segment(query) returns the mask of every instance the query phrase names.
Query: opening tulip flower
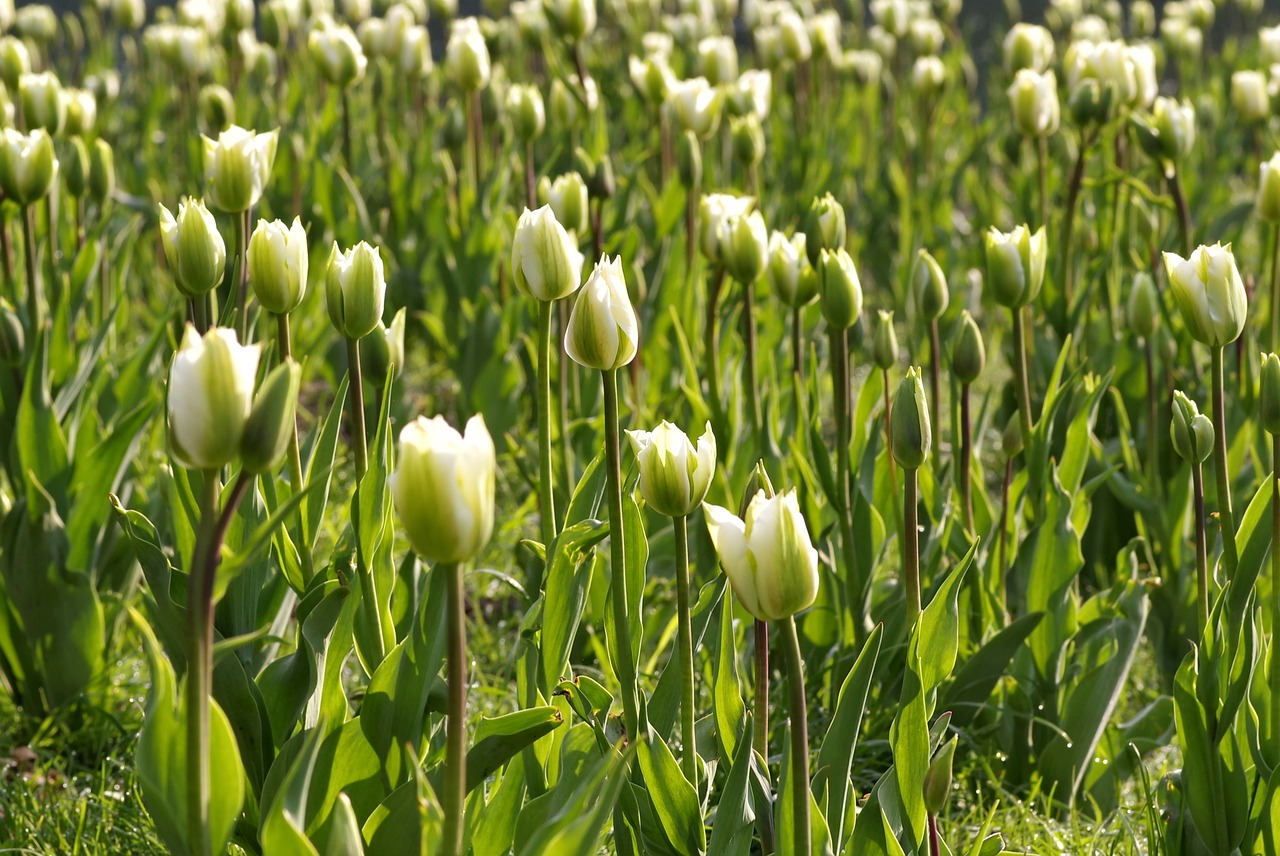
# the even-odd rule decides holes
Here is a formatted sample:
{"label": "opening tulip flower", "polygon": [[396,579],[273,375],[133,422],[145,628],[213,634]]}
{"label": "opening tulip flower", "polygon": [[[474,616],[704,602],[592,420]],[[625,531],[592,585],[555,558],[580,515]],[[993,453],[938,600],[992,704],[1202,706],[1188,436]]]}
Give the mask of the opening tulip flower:
{"label": "opening tulip flower", "polygon": [[998,302],[1010,308],[1019,308],[1031,302],[1039,292],[1044,279],[1047,251],[1044,227],[1032,232],[1027,225],[1019,225],[1007,234],[993,227],[984,234],[988,281]]}
{"label": "opening tulip flower", "polygon": [[348,339],[359,339],[374,331],[382,318],[386,287],[383,263],[379,251],[362,240],[354,247],[342,253],[335,243],[331,256],[326,283],[326,302],[332,323]]}
{"label": "opening tulip flower", "polygon": [[260,345],[239,345],[235,331],[228,328],[212,328],[202,338],[192,326],[188,326],[170,371],[168,395],[169,432],[174,456],[185,466],[193,469],[210,470],[219,468],[233,461],[239,452],[242,435],[252,407],[255,378],[260,355]]}
{"label": "opening tulip flower", "polygon": [[578,294],[567,325],[564,341],[565,352],[576,362],[585,367],[605,371],[614,370],[630,363],[636,355],[638,344],[638,322],[627,291],[620,257],[609,259],[606,255],[596,265],[590,277]]}
{"label": "opening tulip flower", "polygon": [[683,430],[664,420],[654,431],[626,431],[636,455],[640,472],[639,489],[647,504],[662,514],[671,517],[683,517],[692,513],[705,498],[716,467],[716,441],[709,421],[695,447]]}
{"label": "opening tulip flower", "polygon": [[177,217],[166,206],[160,205],[160,228],[164,254],[180,290],[189,297],[206,294],[222,281],[226,259],[225,243],[218,229],[214,218],[201,200],[187,198],[180,201]]}
{"label": "opening tulip flower", "polygon": [[279,133],[278,129],[267,133],[258,133],[233,124],[221,133],[216,141],[203,135],[204,172],[208,198],[216,209],[229,213],[240,213],[253,207],[260,199],[275,158]]}
{"label": "opening tulip flower", "polygon": [[250,280],[258,300],[267,311],[277,314],[290,313],[301,301],[306,291],[309,262],[307,237],[299,218],[295,217],[291,227],[278,220],[270,222],[260,220],[249,242],[249,260]]}
{"label": "opening tulip flower", "polygon": [[1217,243],[1211,246],[1201,245],[1186,259],[1174,253],[1163,253],[1169,282],[1185,323],[1195,339],[1211,347],[1220,348],[1235,341],[1243,330],[1247,315],[1247,295],[1230,246]]}
{"label": "opening tulip flower", "polygon": [[26,135],[11,128],[4,128],[0,143],[0,185],[7,196],[21,205],[28,205],[42,198],[48,193],[57,170],[57,162],[51,137],[45,129],[37,129]]}
{"label": "opening tulip flower", "polygon": [[573,237],[560,223],[549,204],[532,211],[526,209],[518,221],[512,247],[511,263],[516,286],[522,292],[540,301],[549,302],[571,295],[579,286],[584,256],[578,249]]}
{"label": "opening tulip flower", "polygon": [[710,536],[736,596],[749,613],[764,621],[783,619],[802,611],[815,601],[818,585],[818,554],[812,543],[798,503],[796,493],[794,489],[768,498],[763,491],[758,492],[749,505],[744,520],[725,508],[711,504],[704,505]]}

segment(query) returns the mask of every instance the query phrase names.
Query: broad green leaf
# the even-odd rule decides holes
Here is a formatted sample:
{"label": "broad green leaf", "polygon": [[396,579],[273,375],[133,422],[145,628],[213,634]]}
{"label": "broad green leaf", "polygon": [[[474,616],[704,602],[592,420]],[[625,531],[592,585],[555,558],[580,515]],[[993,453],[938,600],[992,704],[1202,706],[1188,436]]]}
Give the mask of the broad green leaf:
{"label": "broad green leaf", "polygon": [[706,840],[699,802],[693,785],[684,777],[679,765],[660,735],[650,732],[647,739],[640,741],[638,752],[639,765],[655,812],[667,837],[680,853],[691,856],[705,852]]}

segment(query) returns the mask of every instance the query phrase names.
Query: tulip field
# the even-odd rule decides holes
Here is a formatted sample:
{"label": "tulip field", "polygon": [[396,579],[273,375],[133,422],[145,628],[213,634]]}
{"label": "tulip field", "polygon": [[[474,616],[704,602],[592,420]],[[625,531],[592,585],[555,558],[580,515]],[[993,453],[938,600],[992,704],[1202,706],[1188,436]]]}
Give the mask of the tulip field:
{"label": "tulip field", "polygon": [[1051,0],[1046,7],[950,0],[499,0],[458,8],[458,0],[89,0],[51,5],[0,2],[0,853],[213,856],[863,856],[1049,854],[1244,856],[1280,854],[1280,19],[1259,0]]}

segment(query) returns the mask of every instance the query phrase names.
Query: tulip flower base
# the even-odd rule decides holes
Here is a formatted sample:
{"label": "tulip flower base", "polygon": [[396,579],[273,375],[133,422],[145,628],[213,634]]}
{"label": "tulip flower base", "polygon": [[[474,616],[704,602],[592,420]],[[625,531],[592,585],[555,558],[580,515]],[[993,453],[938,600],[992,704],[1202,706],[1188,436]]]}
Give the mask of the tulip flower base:
{"label": "tulip flower base", "polygon": [[1116,3],[1056,0],[1020,22],[958,2],[605,4],[597,0],[536,0],[476,9],[449,0],[0,2],[0,738],[0,850],[64,854],[543,856],[547,854],[1080,854],[1186,856],[1280,853],[1280,206],[1280,10],[1256,0]]}

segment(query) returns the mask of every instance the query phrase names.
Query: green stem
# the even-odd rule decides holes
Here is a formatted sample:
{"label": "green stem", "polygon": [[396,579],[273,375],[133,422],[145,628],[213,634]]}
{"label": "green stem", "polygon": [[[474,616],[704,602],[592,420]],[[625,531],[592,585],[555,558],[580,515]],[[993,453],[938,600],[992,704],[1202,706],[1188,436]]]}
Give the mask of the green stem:
{"label": "green stem", "polygon": [[209,822],[210,784],[210,706],[213,633],[213,603],[204,603],[205,577],[209,570],[209,551],[217,522],[220,488],[217,470],[205,470],[200,501],[200,521],[187,582],[188,620],[186,694],[187,709],[186,756],[187,843],[193,856],[212,856]]}
{"label": "green stem", "polygon": [[57,185],[56,183],[44,200],[44,207],[47,249],[47,284],[51,292],[50,299],[55,307],[61,303],[62,297],[57,268],[58,246],[58,234],[55,213]]}
{"label": "green stem", "polygon": [[357,482],[362,479],[367,470],[367,442],[365,420],[362,369],[358,339],[348,337],[346,341],[351,397],[352,440]]}
{"label": "green stem", "polygon": [[1065,219],[1062,244],[1064,257],[1063,295],[1064,321],[1069,321],[1072,305],[1072,297],[1074,273],[1074,256],[1073,249],[1075,216],[1086,167],[1088,150],[1092,142],[1087,132],[1082,132],[1080,146],[1068,186]]}
{"label": "green stem", "polygon": [[752,428],[758,454],[763,455],[765,451],[764,431],[760,400],[757,361],[757,346],[754,314],[754,284],[744,283],[743,332],[745,347],[745,368],[747,377],[745,381],[749,415],[752,421]]}
{"label": "green stem", "polygon": [[[895,503],[897,494],[897,465],[892,453],[892,395],[890,387],[891,382],[889,369],[882,369],[884,408],[884,438],[891,492]],[[898,508],[894,508],[896,518]]]}
{"label": "green stem", "polygon": [[803,673],[803,662],[793,616],[780,621],[783,633],[783,648],[788,675],[791,728],[791,765],[794,837],[792,854],[809,854],[811,841],[809,758],[806,698]]}
{"label": "green stem", "polygon": [[1161,488],[1159,477],[1159,399],[1152,344],[1149,339],[1144,341],[1144,354],[1147,385],[1147,456],[1148,476],[1153,494],[1158,495]]}
{"label": "green stem", "polygon": [[1215,467],[1217,483],[1217,507],[1222,533],[1224,570],[1228,580],[1233,579],[1238,563],[1238,555],[1228,467],[1224,385],[1224,348],[1215,346],[1212,350],[1212,379],[1213,417],[1215,433]]}
{"label": "green stem", "polygon": [[447,576],[447,646],[448,668],[445,775],[444,804],[444,856],[464,856],[464,806],[466,795],[466,742],[467,664],[463,569],[460,563],[440,564],[435,570]]}
{"label": "green stem", "polygon": [[[296,416],[291,427],[291,438],[287,446],[292,490],[295,494],[305,489],[300,452],[300,446]],[[292,359],[291,329],[289,315],[284,313],[276,315],[279,362],[282,364]],[[309,583],[314,574],[314,565],[310,544],[305,543],[305,534],[302,530],[302,516],[299,508],[298,520],[302,537],[299,542],[304,581]]]}
{"label": "green stem", "polygon": [[236,217],[237,243],[238,252],[236,281],[238,308],[238,335],[241,344],[248,344],[248,308],[247,304],[248,292],[248,244],[251,209],[247,209]]}
{"label": "green stem", "polygon": [[28,205],[23,207],[23,223],[24,257],[27,279],[28,312],[32,333],[31,339],[34,343],[36,335],[44,327],[44,304],[41,279],[36,262],[36,247],[34,233],[34,206]]}
{"label": "green stem", "polygon": [[1280,637],[1280,468],[1275,462],[1280,460],[1280,433],[1272,437],[1273,455],[1272,541],[1271,556],[1272,594],[1272,626],[1270,672],[1272,729],[1270,738],[1274,741],[1280,734],[1280,653],[1276,647]]}
{"label": "green stem", "polygon": [[964,383],[961,387],[960,396],[961,442],[959,466],[959,486],[966,530],[971,533],[974,531],[974,520],[971,481],[972,453],[972,433],[970,384]]}
{"label": "green stem", "polygon": [[793,366],[794,384],[797,400],[804,382],[804,366],[803,362],[804,350],[804,333],[802,313],[803,307],[796,305],[792,311],[791,352]]}
{"label": "green stem", "polygon": [[721,430],[723,421],[720,417],[722,410],[720,398],[720,367],[718,341],[718,315],[720,296],[726,274],[722,267],[717,270],[707,298],[705,325],[704,359],[706,363],[705,370],[707,378],[709,405],[717,430],[723,436],[727,436]]}
{"label": "green stem", "polygon": [[1205,640],[1210,614],[1207,557],[1207,543],[1204,506],[1202,468],[1198,461],[1192,464],[1196,539],[1197,612],[1200,640]]}
{"label": "green stem", "polygon": [[688,549],[687,517],[674,518],[675,551],[678,621],[678,640],[680,651],[682,694],[682,766],[686,779],[697,789],[697,756],[695,726],[696,720],[696,701],[694,681],[694,667]]}
{"label": "green stem", "polygon": [[1040,223],[1047,231],[1048,225],[1048,210],[1049,206],[1048,193],[1048,146],[1047,137],[1038,137],[1037,142],[1037,163]]}
{"label": "green stem", "polygon": [[905,469],[903,494],[904,498],[903,518],[904,558],[903,574],[907,609],[908,625],[913,627],[921,612],[921,590],[919,566],[919,532],[918,525],[917,470],[913,468]]}
{"label": "green stem", "polygon": [[[753,749],[766,761],[768,757],[769,705],[769,638],[767,622],[755,618],[754,625],[754,649],[755,687],[753,721]],[[732,608],[726,603],[726,608]]]}
{"label": "green stem", "polygon": [[540,300],[538,308],[537,349],[537,410],[539,449],[539,510],[543,543],[549,552],[557,532],[557,525],[554,498],[552,463],[550,362],[551,358],[551,316],[554,303]]}
{"label": "green stem", "polygon": [[1270,341],[1272,353],[1280,353],[1280,222],[1273,227],[1273,250],[1271,272],[1271,320]]}
{"label": "green stem", "polygon": [[608,496],[610,524],[611,572],[610,588],[612,612],[617,640],[617,662],[614,667],[620,683],[624,715],[624,722],[628,739],[633,740],[639,736],[639,723],[636,670],[631,647],[625,556],[625,545],[617,382],[617,370],[602,371],[604,393]]}
{"label": "green stem", "polygon": [[1017,385],[1020,425],[1023,437],[1024,448],[1029,448],[1031,441],[1032,423],[1033,425],[1030,397],[1025,329],[1021,307],[1012,308],[1014,340],[1013,345],[1015,351],[1014,364]]}
{"label": "green stem", "polygon": [[368,460],[362,371],[358,339],[347,338],[349,386],[351,397],[352,438],[356,475],[355,496],[352,503],[352,524],[356,537],[356,571],[361,594],[361,605],[375,648],[370,654],[374,667],[385,658],[387,651],[386,639],[382,623],[375,581],[360,543],[361,524],[359,512],[360,504],[360,485],[368,468]]}
{"label": "green stem", "polygon": [[[942,423],[940,419],[941,397],[941,386],[940,377],[941,363],[943,358],[942,353],[938,320],[935,318],[930,321],[929,329],[930,341],[930,399],[928,403],[930,407],[931,424],[935,426],[935,431],[940,433]],[[939,436],[934,438],[933,451],[935,456],[940,454],[941,444]]]}
{"label": "green stem", "polygon": [[1177,214],[1182,250],[1185,255],[1190,256],[1192,249],[1191,221],[1188,204],[1182,188],[1179,173],[1175,167],[1168,172],[1168,181],[1170,192],[1174,202]]}
{"label": "green stem", "polygon": [[848,601],[856,620],[863,597],[863,582],[857,567],[853,538],[851,476],[850,472],[851,390],[850,386],[847,329],[834,329],[830,329],[830,345],[836,431],[838,512]]}
{"label": "green stem", "polygon": [[339,94],[341,111],[343,155],[346,168],[349,174],[354,171],[353,162],[353,147],[349,95],[345,87]]}

